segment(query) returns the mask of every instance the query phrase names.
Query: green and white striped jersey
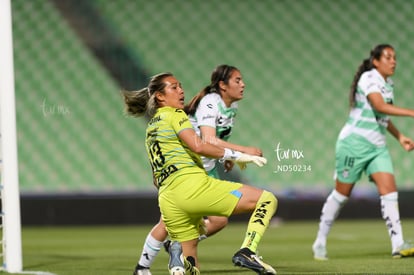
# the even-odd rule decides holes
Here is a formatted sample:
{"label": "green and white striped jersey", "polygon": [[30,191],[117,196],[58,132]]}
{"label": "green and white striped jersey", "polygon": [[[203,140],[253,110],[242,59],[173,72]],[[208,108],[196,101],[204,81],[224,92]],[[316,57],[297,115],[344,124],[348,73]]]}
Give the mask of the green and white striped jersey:
{"label": "green and white striped jersey", "polygon": [[394,99],[393,90],[393,82],[390,78],[384,79],[376,69],[371,70],[363,73],[358,81],[357,90],[355,97],[355,102],[354,106],[351,110],[347,121],[345,125],[342,129],[339,135],[339,139],[343,139],[352,134],[355,134],[363,137],[372,144],[378,146],[384,146],[386,143],[386,134],[388,123],[390,119],[389,116],[378,112],[373,109],[367,97],[370,93],[380,93],[386,103],[393,104]]}
{"label": "green and white striped jersey", "polygon": [[[233,102],[230,107],[226,107],[226,106],[220,95],[216,93],[211,93],[204,96],[201,100],[198,106],[194,116],[190,116],[190,120],[197,134],[201,137],[199,126],[207,126],[212,127],[216,129],[216,137],[221,139],[227,141],[231,134],[238,106],[237,102]],[[210,159],[206,157],[202,156],[203,164],[207,172],[214,168],[217,160],[215,159]]]}

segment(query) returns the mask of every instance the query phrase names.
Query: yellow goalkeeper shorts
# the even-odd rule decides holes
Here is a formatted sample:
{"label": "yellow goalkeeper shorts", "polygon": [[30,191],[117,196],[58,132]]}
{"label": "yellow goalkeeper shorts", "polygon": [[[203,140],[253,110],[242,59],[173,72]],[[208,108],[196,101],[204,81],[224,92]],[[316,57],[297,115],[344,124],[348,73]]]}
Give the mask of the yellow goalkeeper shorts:
{"label": "yellow goalkeeper shorts", "polygon": [[184,241],[195,239],[199,237],[199,221],[204,216],[230,216],[237,204],[241,196],[241,192],[237,190],[242,186],[242,184],[218,179],[208,176],[205,172],[182,175],[174,178],[174,181],[165,186],[159,194],[158,200],[163,220],[165,224],[171,240]]}

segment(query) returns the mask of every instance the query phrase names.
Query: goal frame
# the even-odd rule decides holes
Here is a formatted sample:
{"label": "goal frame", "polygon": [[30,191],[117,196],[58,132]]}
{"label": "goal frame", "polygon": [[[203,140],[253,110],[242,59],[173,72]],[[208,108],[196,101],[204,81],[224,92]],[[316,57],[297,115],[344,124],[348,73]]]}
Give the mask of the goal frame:
{"label": "goal frame", "polygon": [[2,42],[0,44],[0,60],[2,60],[0,67],[0,115],[1,159],[1,195],[2,209],[1,213],[2,221],[2,246],[3,270],[10,273],[18,273],[22,271],[21,221],[19,189],[16,122],[15,98],[14,75],[13,45],[12,32],[12,23],[11,0],[0,0],[0,38]]}

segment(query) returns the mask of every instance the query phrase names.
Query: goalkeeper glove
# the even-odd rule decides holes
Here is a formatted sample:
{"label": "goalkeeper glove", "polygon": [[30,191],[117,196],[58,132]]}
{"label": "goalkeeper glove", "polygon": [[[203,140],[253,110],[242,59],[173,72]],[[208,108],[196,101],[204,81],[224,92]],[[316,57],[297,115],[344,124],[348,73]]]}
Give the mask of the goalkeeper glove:
{"label": "goalkeeper glove", "polygon": [[260,167],[264,166],[267,162],[267,159],[263,157],[251,155],[243,153],[226,148],[224,148],[225,152],[224,153],[223,160],[229,160],[233,161],[237,163],[247,163],[252,162],[256,164],[256,165]]}

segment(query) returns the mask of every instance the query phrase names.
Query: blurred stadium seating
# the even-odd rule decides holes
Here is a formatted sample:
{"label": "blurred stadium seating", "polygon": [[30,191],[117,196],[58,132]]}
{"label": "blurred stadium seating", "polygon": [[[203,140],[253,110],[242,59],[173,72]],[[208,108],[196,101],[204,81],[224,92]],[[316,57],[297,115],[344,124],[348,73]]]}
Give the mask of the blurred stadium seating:
{"label": "blurred stadium seating", "polygon": [[[104,63],[102,54],[97,54],[96,48],[107,49],[115,44],[103,33],[87,33],[95,17],[89,18],[85,24],[73,24],[73,12],[77,13],[77,20],[90,16],[91,9],[105,24],[101,28],[117,38],[116,44],[132,63],[143,69],[133,76],[126,70],[127,79],[141,79],[132,90],[141,88],[142,80],[158,72],[171,71],[182,81],[188,100],[209,82],[210,73],[216,65],[226,63],[237,66],[242,72],[246,84],[245,99],[241,101],[234,134],[231,138],[232,142],[261,147],[270,163],[264,168],[250,167],[239,175],[245,182],[267,188],[286,196],[296,192],[322,195],[331,188],[334,163],[334,147],[336,136],[346,119],[348,91],[354,72],[373,46],[380,43],[391,43],[397,50],[399,67],[394,78],[396,85],[396,104],[414,108],[412,89],[414,67],[412,62],[414,33],[411,25],[414,2],[403,0],[351,0],[300,0],[296,1],[270,0],[212,0],[206,1],[120,0],[114,1],[100,0],[78,1],[14,0],[12,4],[15,58],[19,162],[21,190],[23,194],[92,194],[154,192],[150,170],[144,147],[145,120],[125,117],[119,91],[125,85],[113,75],[128,67],[122,67],[122,59],[116,51],[108,51],[109,59],[121,62],[119,68]],[[399,185],[402,190],[412,190],[414,186],[412,170],[413,156],[404,152],[395,141],[389,138],[389,142]],[[285,150],[297,150],[303,152],[303,158],[278,161],[275,150],[278,144]],[[414,120],[407,118],[394,118],[395,123],[406,135],[414,137]],[[303,172],[275,172],[279,165],[304,165],[312,170]],[[374,190],[370,184],[362,184],[357,190],[370,192]],[[87,9],[83,15],[81,2],[88,2]]]}

